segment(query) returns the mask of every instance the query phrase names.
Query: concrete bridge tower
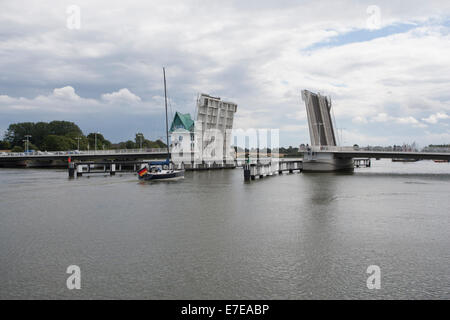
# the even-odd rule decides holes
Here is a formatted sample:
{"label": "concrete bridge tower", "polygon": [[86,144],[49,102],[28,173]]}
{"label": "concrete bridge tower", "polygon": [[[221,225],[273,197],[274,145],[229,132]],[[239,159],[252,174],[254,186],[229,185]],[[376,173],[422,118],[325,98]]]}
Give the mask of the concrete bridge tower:
{"label": "concrete bridge tower", "polygon": [[316,93],[311,92],[307,90],[302,90],[302,98],[306,106],[311,143],[311,146],[304,155],[303,171],[342,171],[340,170],[352,171],[354,167],[352,158],[338,158],[332,151],[336,151],[336,138],[330,113],[331,107],[331,101],[326,97]]}
{"label": "concrete bridge tower", "polygon": [[302,90],[302,98],[305,102],[308,117],[308,121],[311,141],[311,146],[336,146],[336,140],[333,125],[330,114],[331,107],[331,103],[328,98],[319,94],[316,94],[306,90]]}

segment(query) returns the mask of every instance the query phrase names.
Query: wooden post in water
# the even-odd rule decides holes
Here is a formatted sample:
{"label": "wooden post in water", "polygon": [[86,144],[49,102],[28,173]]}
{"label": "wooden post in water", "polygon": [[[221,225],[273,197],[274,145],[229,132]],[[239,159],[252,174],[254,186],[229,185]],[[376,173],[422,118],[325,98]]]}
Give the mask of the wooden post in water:
{"label": "wooden post in water", "polygon": [[73,162],[69,162],[68,165],[68,170],[69,178],[74,178],[75,168],[75,164]]}
{"label": "wooden post in water", "polygon": [[244,163],[244,181],[250,181],[250,165],[246,163],[245,165]]}

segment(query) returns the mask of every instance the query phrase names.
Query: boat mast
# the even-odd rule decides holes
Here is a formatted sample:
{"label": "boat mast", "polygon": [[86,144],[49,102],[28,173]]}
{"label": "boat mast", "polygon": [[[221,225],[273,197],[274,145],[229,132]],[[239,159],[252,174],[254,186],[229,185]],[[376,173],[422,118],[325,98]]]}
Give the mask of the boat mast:
{"label": "boat mast", "polygon": [[166,134],[167,152],[167,159],[170,160],[170,150],[168,132],[168,120],[167,101],[167,96],[166,83],[165,68],[163,67],[164,85],[165,103],[165,108],[166,126]]}

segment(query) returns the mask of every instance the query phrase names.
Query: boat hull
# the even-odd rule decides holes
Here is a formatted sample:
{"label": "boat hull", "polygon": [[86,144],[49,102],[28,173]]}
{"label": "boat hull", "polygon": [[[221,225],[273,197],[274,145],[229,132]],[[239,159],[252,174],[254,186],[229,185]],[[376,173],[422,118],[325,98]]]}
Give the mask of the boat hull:
{"label": "boat hull", "polygon": [[168,173],[148,173],[141,177],[139,177],[139,180],[145,181],[149,181],[168,180],[182,178],[184,177],[184,170],[178,170]]}

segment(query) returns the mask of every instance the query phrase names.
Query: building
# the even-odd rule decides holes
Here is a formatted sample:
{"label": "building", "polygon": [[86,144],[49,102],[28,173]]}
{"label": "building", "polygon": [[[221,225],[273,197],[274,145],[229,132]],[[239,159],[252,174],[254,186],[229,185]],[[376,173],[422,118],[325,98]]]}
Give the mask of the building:
{"label": "building", "polygon": [[190,132],[194,130],[194,122],[191,117],[190,113],[183,114],[179,112],[176,112],[170,128],[170,132],[173,132],[179,129],[185,130]]}
{"label": "building", "polygon": [[176,111],[169,131],[171,136],[171,146],[172,160],[176,162],[180,162],[189,163],[193,161],[194,143],[194,131],[195,125],[189,113],[184,114]]}
{"label": "building", "polygon": [[[232,102],[222,101],[220,97],[215,97],[205,94],[200,94],[197,101],[197,119],[193,121],[190,114],[183,114],[177,111],[170,127],[172,146],[174,149],[173,155],[184,162],[188,161],[205,164],[223,164],[230,156],[234,158],[234,153],[231,154],[231,131],[233,127],[234,114],[237,110],[237,104]],[[187,141],[184,140],[190,136],[190,146],[188,147]],[[186,149],[189,149],[190,156],[188,158]]]}

